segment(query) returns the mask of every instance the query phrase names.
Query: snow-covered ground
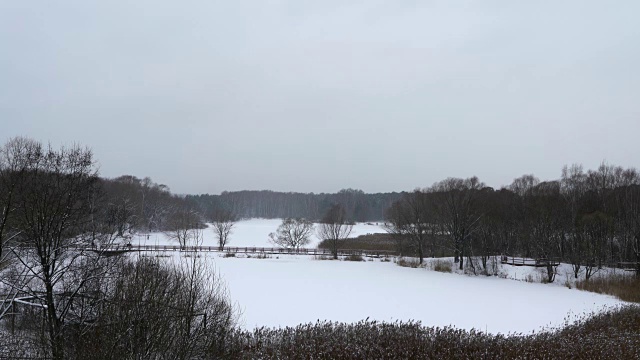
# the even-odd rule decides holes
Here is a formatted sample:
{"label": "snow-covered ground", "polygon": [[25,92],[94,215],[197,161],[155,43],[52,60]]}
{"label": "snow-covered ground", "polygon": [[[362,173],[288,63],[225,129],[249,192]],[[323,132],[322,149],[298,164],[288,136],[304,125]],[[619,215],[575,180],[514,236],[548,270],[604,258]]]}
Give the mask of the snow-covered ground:
{"label": "snow-covered ground", "polygon": [[[275,232],[282,221],[281,219],[251,219],[237,222],[233,227],[228,246],[235,247],[275,247],[269,240],[268,233]],[[156,233],[136,235],[132,240],[134,244],[151,245],[177,245],[177,243],[168,238],[164,233]],[[356,223],[353,228],[350,237],[355,237],[369,233],[381,233],[386,232],[381,228],[382,223]],[[203,246],[217,246],[217,241],[213,231],[210,227],[203,230]],[[314,234],[308,247],[313,248],[317,246],[319,240]]]}
{"label": "snow-covered ground", "polygon": [[[502,277],[472,276],[454,273],[440,273],[429,269],[401,267],[392,262],[378,260],[362,262],[319,260],[303,255],[281,255],[263,259],[247,258],[242,254],[226,259],[219,253],[200,253],[200,257],[211,264],[225,281],[231,298],[242,311],[242,323],[245,328],[289,326],[321,320],[352,322],[368,318],[381,321],[418,320],[428,326],[443,326],[450,325],[466,329],[472,328],[493,333],[526,333],[564,324],[566,320],[623,303],[611,297],[580,291],[566,286],[571,267],[564,265],[560,266],[555,284],[541,284],[542,270],[530,267],[501,266]],[[268,234],[276,230],[281,220],[254,219],[240,222],[236,225],[229,246],[246,246],[269,247]],[[171,244],[164,234],[150,234],[149,239],[144,236],[136,238],[141,244]],[[377,225],[358,224],[354,228],[353,236],[384,231]],[[205,229],[203,245],[215,245],[215,238],[211,229]],[[186,254],[176,252],[172,254],[175,260]],[[317,246],[315,237],[310,247]]]}
{"label": "snow-covered ground", "polygon": [[542,327],[562,325],[568,315],[579,315],[622,303],[614,298],[576,290],[565,287],[482,276],[470,276],[401,267],[392,262],[369,261],[359,262],[319,260],[303,256],[284,256],[265,259],[223,258],[218,256],[213,259],[218,270],[227,283],[232,299],[237,302],[243,311],[244,327],[249,328],[264,326],[287,326],[319,320],[352,322],[368,318],[387,321],[404,320],[420,320],[425,326],[454,326],[467,329],[473,328],[494,333],[541,331]]}

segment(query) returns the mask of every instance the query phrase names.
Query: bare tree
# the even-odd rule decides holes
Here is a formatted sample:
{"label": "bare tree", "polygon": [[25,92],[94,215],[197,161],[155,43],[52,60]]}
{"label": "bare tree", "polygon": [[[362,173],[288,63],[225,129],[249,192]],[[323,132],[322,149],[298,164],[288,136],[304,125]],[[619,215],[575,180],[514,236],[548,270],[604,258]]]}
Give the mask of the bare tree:
{"label": "bare tree", "polygon": [[[469,252],[473,258],[479,258],[482,273],[488,275],[497,275],[499,260],[498,255],[504,254],[512,243],[514,218],[511,207],[513,201],[516,196],[512,191],[505,189],[496,191],[491,188],[485,188],[480,191],[480,196],[478,201],[482,214],[478,228],[471,240],[469,248]],[[476,266],[472,260],[471,266],[475,273]]]}
{"label": "bare tree", "polygon": [[164,231],[165,235],[179,244],[181,249],[184,249],[188,246],[197,244],[200,236],[201,236],[201,230],[204,226],[198,213],[188,208],[181,207],[174,211],[168,221],[167,227],[168,229]]}
{"label": "bare tree", "polygon": [[473,177],[467,179],[449,178],[433,185],[430,191],[434,193],[435,205],[435,209],[440,223],[444,230],[451,238],[454,246],[454,261],[459,262],[459,267],[462,271],[466,247],[471,236],[478,227],[481,214],[476,204],[479,190],[483,188],[484,184],[479,181],[477,177]]}
{"label": "bare tree", "polygon": [[[585,271],[585,279],[589,280],[591,276],[600,270],[603,265],[604,252],[606,248],[606,242],[612,239],[614,227],[614,222],[612,217],[600,211],[584,214],[580,217],[576,227],[576,231],[578,242],[578,247],[577,251],[580,255],[581,261]],[[574,272],[575,278],[578,278],[578,273]]]}
{"label": "bare tree", "polygon": [[435,225],[431,206],[427,198],[427,194],[422,191],[416,189],[415,191],[405,194],[402,199],[396,202],[388,209],[386,217],[387,217],[384,227],[391,234],[395,234],[401,239],[407,239],[412,245],[416,251],[419,257],[420,264],[422,264],[428,247],[431,245],[431,256],[434,256],[435,250],[433,246],[435,243]]}
{"label": "bare tree", "polygon": [[19,184],[24,180],[25,173],[33,164],[43,151],[40,144],[30,139],[18,137],[11,139],[0,148],[0,264],[2,264],[5,255],[4,250],[5,243],[12,237],[16,237],[16,229],[10,229],[10,219],[17,206],[16,201],[17,193]]}
{"label": "bare tree", "polygon": [[232,211],[224,209],[218,209],[213,212],[212,217],[212,228],[216,237],[218,240],[219,249],[222,251],[229,241],[229,237],[235,224],[237,220],[236,216]]}
{"label": "bare tree", "polygon": [[640,174],[634,169],[628,169],[622,176],[622,184],[618,190],[616,196],[616,201],[618,208],[618,236],[623,243],[624,251],[627,255],[626,257],[636,262],[636,275],[640,276]]}
{"label": "bare tree", "polygon": [[531,174],[527,174],[515,179],[514,179],[512,183],[508,188],[519,196],[523,197],[530,193],[532,189],[540,183],[538,178]]}
{"label": "bare tree", "polygon": [[583,234],[579,231],[578,222],[580,215],[580,203],[586,191],[586,177],[582,165],[574,164],[570,167],[565,165],[562,170],[562,177],[560,183],[560,192],[564,199],[566,206],[567,213],[565,226],[565,235],[562,239],[563,241],[560,245],[560,249],[569,260],[572,266],[575,278],[578,278],[578,275],[586,261],[584,251],[584,239]]}
{"label": "bare tree", "polygon": [[519,178],[514,179],[513,183],[508,187],[510,191],[516,194],[517,198],[512,202],[511,213],[514,221],[513,226],[513,236],[515,238],[513,250],[518,252],[520,256],[528,257],[532,256],[532,249],[533,243],[528,236],[523,234],[528,234],[529,228],[528,226],[529,210],[528,204],[533,194],[534,189],[540,184],[540,180],[532,175],[524,175]]}
{"label": "bare tree", "polygon": [[308,220],[299,218],[285,218],[274,234],[270,232],[269,237],[271,242],[276,245],[281,247],[295,249],[296,251],[300,248],[310,243],[310,237],[313,233],[314,226],[312,222]]}
{"label": "bare tree", "polygon": [[561,253],[561,246],[566,230],[567,206],[560,192],[560,184],[557,180],[552,182],[543,182],[537,185],[532,191],[532,196],[528,197],[525,203],[527,216],[523,236],[527,236],[532,244],[532,253],[544,262],[547,277],[546,281],[551,284],[554,280],[556,275],[557,265],[556,261]]}
{"label": "bare tree", "polygon": [[338,249],[340,242],[348,238],[352,231],[353,225],[347,218],[346,211],[342,205],[338,204],[333,204],[322,218],[317,230],[317,235],[319,239],[328,241],[333,255],[334,259],[338,259]]}
{"label": "bare tree", "polygon": [[11,139],[0,148],[0,271],[2,275],[0,279],[0,319],[14,311],[14,302],[20,295],[23,283],[27,283],[32,279],[24,272],[24,268],[17,268],[13,266],[16,260],[8,247],[20,234],[20,230],[15,227],[15,219],[12,218],[17,208],[17,193],[19,184],[24,180],[24,174],[34,159],[29,154],[41,152],[41,145],[32,140],[18,137]]}
{"label": "bare tree", "polygon": [[[40,146],[33,146],[27,157],[31,160],[18,186],[15,216],[16,226],[20,233],[18,240],[20,246],[13,251],[17,260],[34,279],[26,290],[32,297],[45,310],[47,330],[51,356],[55,359],[64,359],[64,333],[67,317],[71,314],[75,300],[79,298],[88,283],[103,274],[104,264],[100,254],[81,250],[87,245],[88,229],[92,219],[91,199],[95,198],[98,183],[91,151],[80,147],[62,148],[58,151],[51,148],[44,149]],[[75,271],[82,271],[82,277]]]}

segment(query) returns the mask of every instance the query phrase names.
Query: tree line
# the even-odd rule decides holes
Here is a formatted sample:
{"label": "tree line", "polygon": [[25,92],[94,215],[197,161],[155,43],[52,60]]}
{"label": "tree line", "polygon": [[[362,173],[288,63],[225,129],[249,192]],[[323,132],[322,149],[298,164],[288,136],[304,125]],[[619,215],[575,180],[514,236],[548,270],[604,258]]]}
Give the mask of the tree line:
{"label": "tree line", "polygon": [[450,178],[439,182],[430,187],[406,193],[386,211],[386,228],[391,233],[400,235],[422,259],[426,256],[435,256],[438,250],[444,246],[454,257],[462,270],[465,258],[474,271],[489,272],[498,254],[541,259],[547,270],[547,281],[552,282],[555,277],[555,265],[557,260],[571,264],[576,277],[583,271],[587,279],[604,266],[624,262],[634,263],[640,271],[640,173],[634,168],[624,168],[603,163],[598,169],[585,171],[581,165],[564,166],[560,180],[542,182],[533,175],[525,175],[514,180],[512,184],[497,190],[486,186],[475,177],[466,179]]}
{"label": "tree line", "polygon": [[359,222],[384,220],[384,212],[392,203],[400,198],[402,194],[397,192],[368,194],[361,190],[349,189],[344,189],[334,194],[294,193],[267,191],[246,191],[224,192],[219,195],[187,195],[185,199],[195,204],[202,213],[210,214],[220,209],[230,210],[240,218],[303,218],[311,220],[320,220],[333,205],[339,204],[345,209],[347,217],[352,221]]}

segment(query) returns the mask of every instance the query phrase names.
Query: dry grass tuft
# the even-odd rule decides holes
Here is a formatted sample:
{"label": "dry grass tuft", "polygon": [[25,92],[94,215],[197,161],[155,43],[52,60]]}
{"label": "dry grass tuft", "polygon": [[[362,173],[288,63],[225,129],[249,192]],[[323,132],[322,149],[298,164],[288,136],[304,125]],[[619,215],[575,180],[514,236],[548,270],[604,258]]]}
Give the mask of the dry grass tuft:
{"label": "dry grass tuft", "polygon": [[360,255],[356,255],[355,254],[347,256],[342,260],[347,261],[357,261],[355,262],[365,261],[363,257]]}
{"label": "dry grass tuft", "polygon": [[436,260],[431,263],[431,265],[433,270],[439,272],[447,273],[451,273],[452,271],[452,264],[450,260],[449,261],[445,260]]}
{"label": "dry grass tuft", "polygon": [[422,268],[426,267],[426,264],[420,264],[418,260],[407,258],[399,258],[396,262],[396,264],[403,267],[416,268]]}

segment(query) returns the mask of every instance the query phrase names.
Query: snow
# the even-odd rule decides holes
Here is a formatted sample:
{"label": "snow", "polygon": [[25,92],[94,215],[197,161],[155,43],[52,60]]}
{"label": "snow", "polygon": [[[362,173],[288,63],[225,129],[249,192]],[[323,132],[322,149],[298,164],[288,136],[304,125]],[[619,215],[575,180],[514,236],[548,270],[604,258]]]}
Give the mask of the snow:
{"label": "snow", "polygon": [[[282,221],[281,219],[251,219],[237,222],[233,227],[228,246],[233,247],[276,247],[269,240],[268,233],[275,232]],[[132,238],[132,243],[144,245],[177,245],[176,241],[170,239],[164,234],[160,232],[155,232],[148,234],[141,234],[137,235]],[[353,228],[350,237],[354,237],[371,233],[380,233],[385,232],[380,223],[356,223]],[[208,224],[208,228],[203,230],[203,246],[217,246],[217,240],[210,224]],[[315,235],[311,239],[311,243],[306,247],[315,248],[320,241]]]}
{"label": "snow", "polygon": [[[403,321],[416,320],[427,326],[452,326],[465,329],[475,329],[492,333],[529,333],[563,325],[567,320],[624,303],[612,297],[576,290],[574,286],[566,287],[569,265],[563,264],[554,284],[541,284],[542,269],[501,265],[501,277],[473,276],[456,273],[440,273],[429,269],[401,267],[392,262],[374,261],[356,262],[315,259],[311,256],[297,255],[272,255],[267,259],[247,258],[242,253],[227,259],[214,252],[200,254],[202,259],[211,263],[226,283],[230,297],[242,311],[241,323],[244,328],[293,326],[319,320],[353,322],[366,319],[385,321]],[[230,246],[269,247],[268,234],[276,229],[282,220],[255,219],[239,222],[235,227]],[[137,237],[137,242],[150,244],[172,243],[163,234],[152,234],[148,237]],[[356,224],[353,236],[383,231],[378,225]],[[216,245],[212,230],[206,229],[203,245]],[[175,252],[172,257],[175,261],[185,253]]]}
{"label": "snow", "polygon": [[418,320],[428,326],[440,326],[453,325],[459,328],[476,329],[493,333],[528,332],[538,331],[545,327],[562,325],[568,315],[589,313],[622,303],[612,297],[569,289],[565,287],[490,277],[441,273],[430,270],[401,267],[392,262],[369,261],[359,262],[319,260],[303,256],[280,256],[280,258],[256,259],[214,257],[215,265],[227,283],[232,298],[243,309],[244,328],[290,326],[320,320],[351,322],[368,319],[389,321],[402,320]]}
{"label": "snow", "polygon": [[[623,303],[614,298],[567,288],[558,283],[544,284],[492,277],[441,273],[421,268],[416,269],[401,267],[392,262],[371,261],[359,262],[317,260],[310,256],[281,256],[264,259],[248,258],[238,254],[236,258],[223,258],[219,253],[202,254],[213,263],[227,285],[231,297],[242,309],[242,324],[244,328],[289,326],[321,320],[352,322],[368,318],[381,321],[418,320],[428,326],[453,326],[465,329],[473,328],[492,333],[528,333],[562,325],[566,320]],[[505,271],[538,272],[533,268],[504,266]]]}
{"label": "snow", "polygon": [[[501,271],[503,276],[509,279],[522,281],[539,283],[544,281],[547,277],[546,270],[544,267],[516,266],[502,266]],[[548,285],[575,288],[577,281],[585,279],[585,272],[584,268],[580,269],[578,279],[576,279],[571,264],[562,263],[555,269],[556,275],[554,282]],[[621,269],[609,268],[605,267],[593,273],[592,278],[605,277],[613,275],[629,275],[629,272]]]}

